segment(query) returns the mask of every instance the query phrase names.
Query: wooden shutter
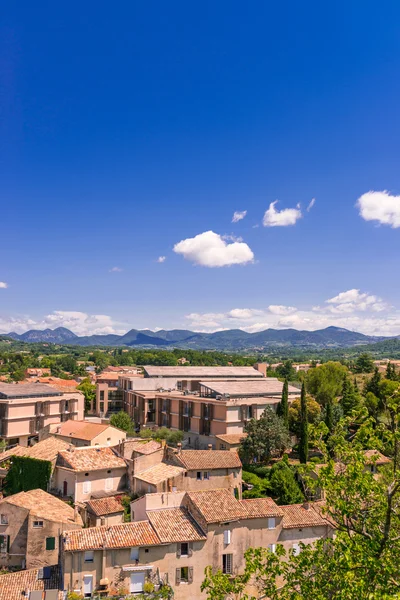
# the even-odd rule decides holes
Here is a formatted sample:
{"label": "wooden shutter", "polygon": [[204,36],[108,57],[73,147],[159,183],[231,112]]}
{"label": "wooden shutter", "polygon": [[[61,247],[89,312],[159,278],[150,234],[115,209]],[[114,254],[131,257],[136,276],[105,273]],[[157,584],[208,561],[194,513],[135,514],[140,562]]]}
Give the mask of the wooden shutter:
{"label": "wooden shutter", "polygon": [[193,554],[193,547],[192,543],[189,542],[188,545],[188,555],[190,558]]}
{"label": "wooden shutter", "polygon": [[180,568],[176,568],[176,585],[179,585],[181,581],[181,570]]}
{"label": "wooden shutter", "polygon": [[179,543],[178,542],[177,547],[176,557],[179,558],[181,557],[181,544]]}
{"label": "wooden shutter", "polygon": [[247,405],[242,405],[240,406],[241,416],[241,420],[245,422],[247,421]]}
{"label": "wooden shutter", "polygon": [[46,540],[46,550],[54,550],[55,548],[55,537],[47,537]]}
{"label": "wooden shutter", "polygon": [[192,583],[193,581],[193,567],[189,567],[188,570],[188,583]]}
{"label": "wooden shutter", "polygon": [[257,419],[257,404],[253,404],[252,407],[252,418]]}

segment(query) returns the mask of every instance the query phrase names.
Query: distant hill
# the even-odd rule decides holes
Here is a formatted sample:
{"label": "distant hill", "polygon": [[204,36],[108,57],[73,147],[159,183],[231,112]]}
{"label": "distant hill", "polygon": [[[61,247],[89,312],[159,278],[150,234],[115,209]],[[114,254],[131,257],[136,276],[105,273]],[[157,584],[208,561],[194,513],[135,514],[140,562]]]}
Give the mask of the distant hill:
{"label": "distant hill", "polygon": [[333,326],[314,331],[301,331],[294,329],[267,329],[260,332],[250,333],[237,329],[228,330],[211,333],[201,333],[188,330],[163,330],[157,331],[132,329],[123,335],[104,335],[78,336],[66,328],[60,327],[55,329],[31,330],[19,335],[13,332],[4,335],[12,339],[30,343],[41,342],[60,344],[86,346],[120,346],[152,348],[171,348],[178,347],[182,349],[242,351],[247,350],[265,350],[276,348],[332,349],[337,348],[350,348],[355,346],[372,344],[384,341],[389,338],[369,336]]}

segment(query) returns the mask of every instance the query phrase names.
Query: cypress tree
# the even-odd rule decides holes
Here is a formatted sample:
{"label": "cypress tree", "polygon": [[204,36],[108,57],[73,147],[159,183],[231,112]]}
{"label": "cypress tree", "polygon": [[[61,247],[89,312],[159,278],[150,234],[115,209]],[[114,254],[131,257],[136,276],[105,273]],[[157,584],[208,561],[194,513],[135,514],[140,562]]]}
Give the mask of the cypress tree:
{"label": "cypress tree", "polygon": [[379,371],[378,367],[375,367],[374,372],[371,378],[367,383],[365,386],[364,391],[364,395],[365,395],[369,392],[371,392],[376,397],[379,399],[380,395],[380,389],[381,375]]}
{"label": "cypress tree", "polygon": [[349,415],[357,406],[359,403],[358,387],[355,388],[349,379],[346,376],[343,382],[343,386],[341,402],[342,409],[345,416]]}
{"label": "cypress tree", "polygon": [[288,403],[288,381],[286,378],[283,385],[281,401],[278,406],[277,413],[282,419],[284,423],[285,426],[288,427],[288,412],[289,408]]}
{"label": "cypress tree", "polygon": [[307,463],[308,459],[308,421],[307,406],[305,384],[303,381],[301,392],[300,409],[300,423],[299,446],[299,458],[301,463]]}
{"label": "cypress tree", "polygon": [[393,379],[393,375],[392,366],[391,362],[389,361],[387,365],[386,374],[386,379],[390,379],[389,380]]}
{"label": "cypress tree", "polygon": [[333,428],[333,411],[332,400],[333,399],[329,398],[326,405],[325,423],[329,431],[328,435],[332,432]]}

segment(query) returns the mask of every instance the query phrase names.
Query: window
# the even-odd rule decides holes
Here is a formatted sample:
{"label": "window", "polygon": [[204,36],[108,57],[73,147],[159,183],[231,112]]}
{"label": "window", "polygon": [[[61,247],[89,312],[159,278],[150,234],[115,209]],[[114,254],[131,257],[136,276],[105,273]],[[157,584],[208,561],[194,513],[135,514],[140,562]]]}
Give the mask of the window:
{"label": "window", "polygon": [[223,560],[222,569],[224,574],[232,574],[232,570],[233,556],[232,554],[223,554],[222,556]]}
{"label": "window", "polygon": [[203,475],[203,479],[205,480],[209,480],[209,472],[204,472]]}
{"label": "window", "polygon": [[225,450],[227,449],[226,444],[220,444],[220,450]]}
{"label": "window", "polygon": [[225,545],[229,545],[231,542],[231,530],[225,530],[224,533],[224,543]]}
{"label": "window", "polygon": [[294,543],[292,546],[293,555],[295,556],[299,555],[300,551],[300,547],[298,543]]}
{"label": "window", "polygon": [[7,554],[9,549],[9,536],[7,535],[0,535],[0,554]]}
{"label": "window", "polygon": [[1,525],[8,525],[8,516],[4,514],[1,514],[0,521]]}
{"label": "window", "polygon": [[138,561],[139,559],[139,548],[137,547],[132,547],[130,551],[130,560],[133,561]]}
{"label": "window", "polygon": [[33,521],[33,528],[42,528],[43,526],[43,521]]}
{"label": "window", "polygon": [[181,543],[180,546],[180,555],[186,557],[189,555],[189,544],[187,543]]}
{"label": "window", "polygon": [[247,405],[247,419],[249,419],[249,420],[253,418],[253,408],[250,404],[248,407]]}
{"label": "window", "polygon": [[189,575],[189,571],[188,567],[181,567],[180,572],[180,582],[183,583],[188,583]]}
{"label": "window", "polygon": [[201,472],[197,472],[197,480],[201,480],[202,479],[202,475]]}
{"label": "window", "polygon": [[55,550],[55,537],[47,537],[46,540],[46,550]]}
{"label": "window", "polygon": [[276,544],[270,544],[269,543],[268,548],[271,551],[269,552],[275,553],[276,549]]}
{"label": "window", "polygon": [[84,556],[84,561],[87,562],[93,563],[94,561],[94,551],[85,551]]}
{"label": "window", "polygon": [[276,525],[275,524],[275,518],[268,518],[268,529],[274,529]]}
{"label": "window", "polygon": [[91,481],[84,481],[83,486],[83,493],[85,494],[89,494],[91,491]]}

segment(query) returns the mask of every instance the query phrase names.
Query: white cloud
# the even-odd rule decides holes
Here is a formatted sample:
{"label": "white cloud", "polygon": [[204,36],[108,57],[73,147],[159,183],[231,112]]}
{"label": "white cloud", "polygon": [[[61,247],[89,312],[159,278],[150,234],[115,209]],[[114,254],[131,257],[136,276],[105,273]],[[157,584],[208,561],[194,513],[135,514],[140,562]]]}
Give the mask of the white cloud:
{"label": "white cloud", "polygon": [[164,263],[166,260],[166,256],[159,256],[157,260],[158,263]]}
{"label": "white cloud", "polygon": [[284,209],[280,211],[276,210],[275,206],[278,202],[277,200],[270,203],[268,210],[264,213],[263,222],[264,227],[287,226],[291,226],[296,224],[297,220],[301,218],[302,215],[299,203],[296,208],[292,208]]}
{"label": "white cloud", "polygon": [[316,200],[317,199],[313,198],[312,199],[308,205],[306,211],[307,209],[307,213],[308,212],[312,209],[315,204]]}
{"label": "white cloud", "polygon": [[246,309],[233,309],[227,313],[226,317],[233,319],[245,320],[253,318],[253,317],[264,313],[263,312],[262,310],[254,309],[248,309],[244,308]]}
{"label": "white cloud", "polygon": [[359,209],[359,213],[362,218],[367,221],[376,221],[381,224],[390,226],[393,228],[400,228],[400,196],[391,195],[388,191],[384,190],[385,191],[369,191],[358,198],[356,205]]}
{"label": "white cloud", "polygon": [[245,211],[235,211],[232,218],[232,223],[234,223],[238,222],[246,217],[247,213],[247,210],[243,210]]}
{"label": "white cloud", "polygon": [[14,317],[4,317],[0,316],[0,332],[7,333],[13,331],[20,333],[24,332],[30,329],[54,329],[58,327],[64,327],[81,336],[83,335],[125,333],[128,328],[108,315],[96,314],[93,315],[78,311],[54,311],[40,319],[36,320],[28,316]]}
{"label": "white cloud", "polygon": [[276,315],[289,315],[293,313],[297,310],[295,307],[280,305],[269,305],[268,308],[269,312]]}
{"label": "white cloud", "polygon": [[8,288],[8,284],[5,282],[0,281],[0,289],[4,289]]}
{"label": "white cloud", "polygon": [[122,272],[123,270],[122,268],[115,266],[111,268],[109,272]]}
{"label": "white cloud", "polygon": [[202,266],[213,267],[220,267],[238,264],[247,264],[253,262],[255,256],[247,243],[235,241],[232,243],[227,243],[222,236],[211,231],[207,231],[192,238],[188,238],[176,243],[173,249],[176,253],[181,254],[185,259]]}
{"label": "white cloud", "polygon": [[[363,312],[369,310],[373,312],[381,312],[385,310],[389,307],[380,297],[366,293],[362,293],[359,289],[354,288],[341,293],[325,302],[330,305],[327,309],[335,313],[350,313],[359,311]],[[316,307],[317,311],[322,309],[320,307]]]}

